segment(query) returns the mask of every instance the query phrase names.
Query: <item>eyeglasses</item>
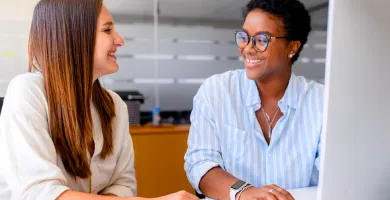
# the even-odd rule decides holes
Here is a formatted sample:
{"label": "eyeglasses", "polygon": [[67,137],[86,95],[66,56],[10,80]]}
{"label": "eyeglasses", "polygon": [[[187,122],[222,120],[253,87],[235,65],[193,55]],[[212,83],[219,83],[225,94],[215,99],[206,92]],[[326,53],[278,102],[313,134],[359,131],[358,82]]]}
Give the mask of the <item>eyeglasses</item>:
{"label": "eyeglasses", "polygon": [[235,34],[235,41],[238,48],[244,49],[250,42],[251,39],[254,47],[257,52],[263,52],[267,50],[269,43],[269,41],[272,39],[276,39],[285,38],[287,37],[281,37],[271,36],[267,33],[260,33],[253,36],[248,36],[248,34],[246,32],[242,31],[236,31]]}

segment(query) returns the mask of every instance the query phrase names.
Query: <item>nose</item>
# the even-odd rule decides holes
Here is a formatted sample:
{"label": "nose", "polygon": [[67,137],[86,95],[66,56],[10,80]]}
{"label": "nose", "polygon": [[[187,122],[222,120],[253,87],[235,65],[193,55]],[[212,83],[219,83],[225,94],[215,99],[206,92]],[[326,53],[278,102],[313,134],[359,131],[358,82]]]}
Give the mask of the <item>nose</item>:
{"label": "nose", "polygon": [[123,39],[118,32],[116,32],[114,38],[114,42],[115,46],[119,47],[124,46],[124,41]]}
{"label": "nose", "polygon": [[248,46],[247,44],[243,50],[244,53],[249,54],[256,54],[257,52],[255,48],[254,47],[253,39],[251,37],[249,40]]}

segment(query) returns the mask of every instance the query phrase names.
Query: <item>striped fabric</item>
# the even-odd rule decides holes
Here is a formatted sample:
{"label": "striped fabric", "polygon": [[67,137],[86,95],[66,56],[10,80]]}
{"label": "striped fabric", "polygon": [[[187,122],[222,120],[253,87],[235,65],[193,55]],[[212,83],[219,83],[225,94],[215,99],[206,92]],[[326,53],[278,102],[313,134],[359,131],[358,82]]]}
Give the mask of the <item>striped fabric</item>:
{"label": "striped fabric", "polygon": [[270,146],[265,140],[259,124],[256,119],[255,112],[260,109],[261,104],[255,81],[247,79],[245,70],[235,70],[212,76],[205,81],[194,98],[193,109],[191,116],[191,127],[188,140],[188,148],[185,158],[185,169],[188,178],[193,187],[199,192],[199,183],[201,179],[211,168],[218,166],[239,179],[246,181],[258,187],[270,184],[276,184],[286,189],[293,189],[318,185],[318,174],[320,150],[320,138],[322,126],[323,102],[323,85],[292,74],[287,88],[283,97],[278,104],[284,116],[279,120],[273,130]]}

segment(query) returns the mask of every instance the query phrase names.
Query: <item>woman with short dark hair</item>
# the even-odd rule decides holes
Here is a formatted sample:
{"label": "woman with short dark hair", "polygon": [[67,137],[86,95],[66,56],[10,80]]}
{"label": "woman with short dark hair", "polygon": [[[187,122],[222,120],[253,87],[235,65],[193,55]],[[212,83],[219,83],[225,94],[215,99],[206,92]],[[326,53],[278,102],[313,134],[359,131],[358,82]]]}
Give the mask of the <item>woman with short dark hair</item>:
{"label": "woman with short dark hair", "polygon": [[[30,32],[29,49],[30,59],[29,72],[18,76],[11,81],[7,91],[0,120],[1,164],[4,170],[0,171],[0,199],[35,200],[53,199],[84,200],[89,199],[100,200],[141,199],[136,197],[136,182],[134,168],[134,156],[132,140],[129,133],[129,123],[126,105],[116,93],[102,88],[98,80],[101,76],[117,72],[118,68],[115,53],[125,43],[120,35],[116,32],[113,19],[101,0],[41,0],[35,8]],[[159,198],[163,199],[196,200],[195,196],[183,191]]]}
{"label": "woman with short dark hair", "polygon": [[220,199],[239,199],[290,200],[294,198],[285,189],[293,189],[317,185],[320,154],[320,140],[322,124],[323,100],[323,85],[305,79],[292,73],[292,66],[297,60],[307,40],[311,27],[309,14],[301,2],[294,0],[251,0],[247,5],[245,11],[245,20],[242,30],[235,32],[235,41],[245,64],[245,70],[236,70],[213,76],[205,81],[194,98],[193,111],[191,115],[191,125],[186,156],[185,170],[190,181],[195,189],[209,198]]}

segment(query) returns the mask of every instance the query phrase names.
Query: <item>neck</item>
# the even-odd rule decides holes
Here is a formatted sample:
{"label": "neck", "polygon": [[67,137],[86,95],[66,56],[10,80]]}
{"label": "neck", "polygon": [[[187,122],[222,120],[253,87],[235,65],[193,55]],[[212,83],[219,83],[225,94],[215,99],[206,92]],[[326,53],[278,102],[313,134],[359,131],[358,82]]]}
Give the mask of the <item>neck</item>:
{"label": "neck", "polygon": [[93,85],[97,79],[98,81],[98,76],[94,74],[93,76],[92,83]]}
{"label": "neck", "polygon": [[260,81],[256,81],[256,83],[261,99],[262,102],[277,101],[278,101],[283,97],[286,90],[288,86],[291,75],[291,68],[288,68],[288,70],[283,70],[283,71],[268,78]]}

